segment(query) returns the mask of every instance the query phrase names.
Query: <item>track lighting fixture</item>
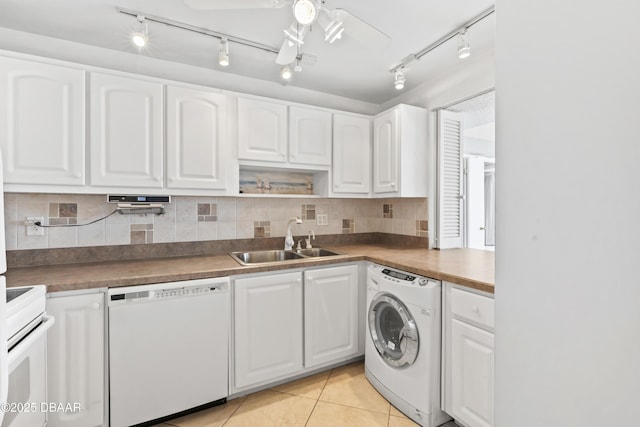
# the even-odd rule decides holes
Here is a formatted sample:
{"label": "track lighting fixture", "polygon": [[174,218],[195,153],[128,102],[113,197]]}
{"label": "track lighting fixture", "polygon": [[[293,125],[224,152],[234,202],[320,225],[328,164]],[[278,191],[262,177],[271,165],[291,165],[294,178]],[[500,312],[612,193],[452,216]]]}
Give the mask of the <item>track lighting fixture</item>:
{"label": "track lighting fixture", "polygon": [[301,60],[300,58],[296,58],[295,66],[294,67],[294,71],[297,72],[302,72],[303,69],[301,64]]}
{"label": "track lighting fixture", "polygon": [[432,51],[457,36],[458,38],[458,54],[459,58],[463,59],[470,56],[470,49],[468,31],[471,27],[489,16],[495,12],[495,6],[492,6],[487,9],[465,23],[461,26],[443,36],[418,52],[408,55],[392,68],[388,71],[396,76],[396,89],[402,89],[404,82],[404,78],[400,88],[398,88],[398,80],[397,73],[413,62],[419,60],[428,53]]}
{"label": "track lighting fixture", "polygon": [[281,71],[281,75],[282,79],[286,80],[290,80],[292,76],[292,73],[290,68],[289,65],[286,65],[282,67]]}
{"label": "track lighting fixture", "polygon": [[139,15],[135,18],[137,18],[138,24],[139,22],[137,31],[132,34],[132,40],[133,44],[139,48],[145,47],[148,42],[148,25],[144,16]]}
{"label": "track lighting fixture", "polygon": [[458,55],[461,60],[470,56],[470,49],[468,33],[466,28],[458,32]]}
{"label": "track lighting fixture", "polygon": [[303,38],[307,27],[302,25],[301,29],[298,24],[294,22],[290,27],[284,30],[285,37],[288,41],[290,46],[296,45],[300,45],[304,44]]}
{"label": "track lighting fixture", "polygon": [[294,16],[297,22],[303,25],[309,25],[315,21],[318,16],[319,4],[314,0],[296,0],[293,5]]}
{"label": "track lighting fixture", "polygon": [[229,66],[229,56],[228,39],[223,37],[220,41],[219,54],[219,65],[225,67]]}
{"label": "track lighting fixture", "polygon": [[402,70],[397,70],[395,73],[395,78],[394,85],[396,90],[402,90],[404,87],[406,80],[404,73]]}
{"label": "track lighting fixture", "polygon": [[342,34],[344,30],[344,25],[342,21],[338,19],[335,13],[328,12],[328,11],[323,9],[318,17],[318,21],[325,33],[325,40],[331,44],[342,37]]}

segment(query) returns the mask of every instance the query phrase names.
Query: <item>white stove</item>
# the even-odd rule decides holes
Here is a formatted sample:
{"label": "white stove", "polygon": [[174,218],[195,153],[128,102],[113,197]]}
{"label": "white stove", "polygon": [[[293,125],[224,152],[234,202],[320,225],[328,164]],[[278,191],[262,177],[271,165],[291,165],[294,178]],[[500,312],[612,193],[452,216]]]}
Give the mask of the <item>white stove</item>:
{"label": "white stove", "polygon": [[18,342],[27,335],[40,324],[45,313],[46,301],[46,288],[43,284],[34,286],[6,288],[6,296],[7,304],[6,308],[7,340],[9,350]]}
{"label": "white stove", "polygon": [[6,289],[6,331],[8,379],[7,395],[1,403],[6,404],[8,408],[34,408],[28,411],[7,411],[0,420],[0,427],[21,427],[25,426],[44,427],[47,423],[47,413],[38,406],[33,407],[34,402],[38,405],[42,402],[46,402],[46,338],[47,330],[54,324],[54,318],[45,314],[46,304],[46,287],[42,285]]}

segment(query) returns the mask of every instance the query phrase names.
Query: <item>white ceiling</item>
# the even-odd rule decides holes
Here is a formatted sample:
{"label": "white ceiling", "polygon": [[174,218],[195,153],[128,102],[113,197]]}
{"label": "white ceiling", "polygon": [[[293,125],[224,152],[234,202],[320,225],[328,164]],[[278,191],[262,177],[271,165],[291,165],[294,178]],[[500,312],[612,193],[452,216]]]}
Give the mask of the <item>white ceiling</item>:
{"label": "white ceiling", "polygon": [[[230,43],[231,66],[224,68],[217,64],[218,39],[149,22],[150,46],[140,52],[130,43],[129,36],[136,23],[135,18],[118,12],[118,8],[130,9],[213,30],[279,48],[283,40],[283,29],[292,22],[291,6],[278,9],[256,9],[197,11],[186,7],[181,0],[0,0],[0,26],[8,28],[196,66],[214,69],[269,81],[280,82],[279,67],[275,62],[276,54]],[[325,0],[329,8],[343,8],[390,36],[392,42],[386,47],[365,47],[349,37],[347,27],[344,38],[331,45],[324,42],[319,26],[306,36],[302,52],[317,57],[315,65],[305,65],[302,73],[295,73],[290,85],[378,104],[400,95],[393,87],[393,77],[389,70],[409,54],[416,53],[493,5],[493,0]],[[454,38],[407,67],[406,74],[407,82],[403,90],[407,91],[460,65],[457,55],[457,42]],[[471,27],[469,31],[472,55],[493,55],[495,13]]]}

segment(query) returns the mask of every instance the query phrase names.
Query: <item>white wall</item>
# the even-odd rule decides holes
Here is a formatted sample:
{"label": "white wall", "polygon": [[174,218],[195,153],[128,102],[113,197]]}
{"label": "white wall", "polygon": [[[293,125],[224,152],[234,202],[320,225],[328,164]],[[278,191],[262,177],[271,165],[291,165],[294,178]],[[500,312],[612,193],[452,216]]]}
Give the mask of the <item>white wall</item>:
{"label": "white wall", "polygon": [[529,0],[497,0],[496,73],[497,115],[496,156],[501,167],[497,179],[496,363],[496,427],[560,426],[569,427],[640,426],[640,205],[640,141],[638,123],[640,116],[640,59],[638,21],[640,6],[638,0],[533,2]]}

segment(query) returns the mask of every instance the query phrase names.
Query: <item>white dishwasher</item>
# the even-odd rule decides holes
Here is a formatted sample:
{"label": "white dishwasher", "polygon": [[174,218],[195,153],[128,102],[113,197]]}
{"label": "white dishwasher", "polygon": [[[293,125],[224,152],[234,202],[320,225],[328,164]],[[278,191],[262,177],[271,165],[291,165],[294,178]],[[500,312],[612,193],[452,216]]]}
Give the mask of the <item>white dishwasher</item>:
{"label": "white dishwasher", "polygon": [[113,288],[108,291],[109,343],[110,423],[112,427],[124,427],[161,419],[178,413],[225,402],[228,392],[229,278],[216,278],[119,288]]}

